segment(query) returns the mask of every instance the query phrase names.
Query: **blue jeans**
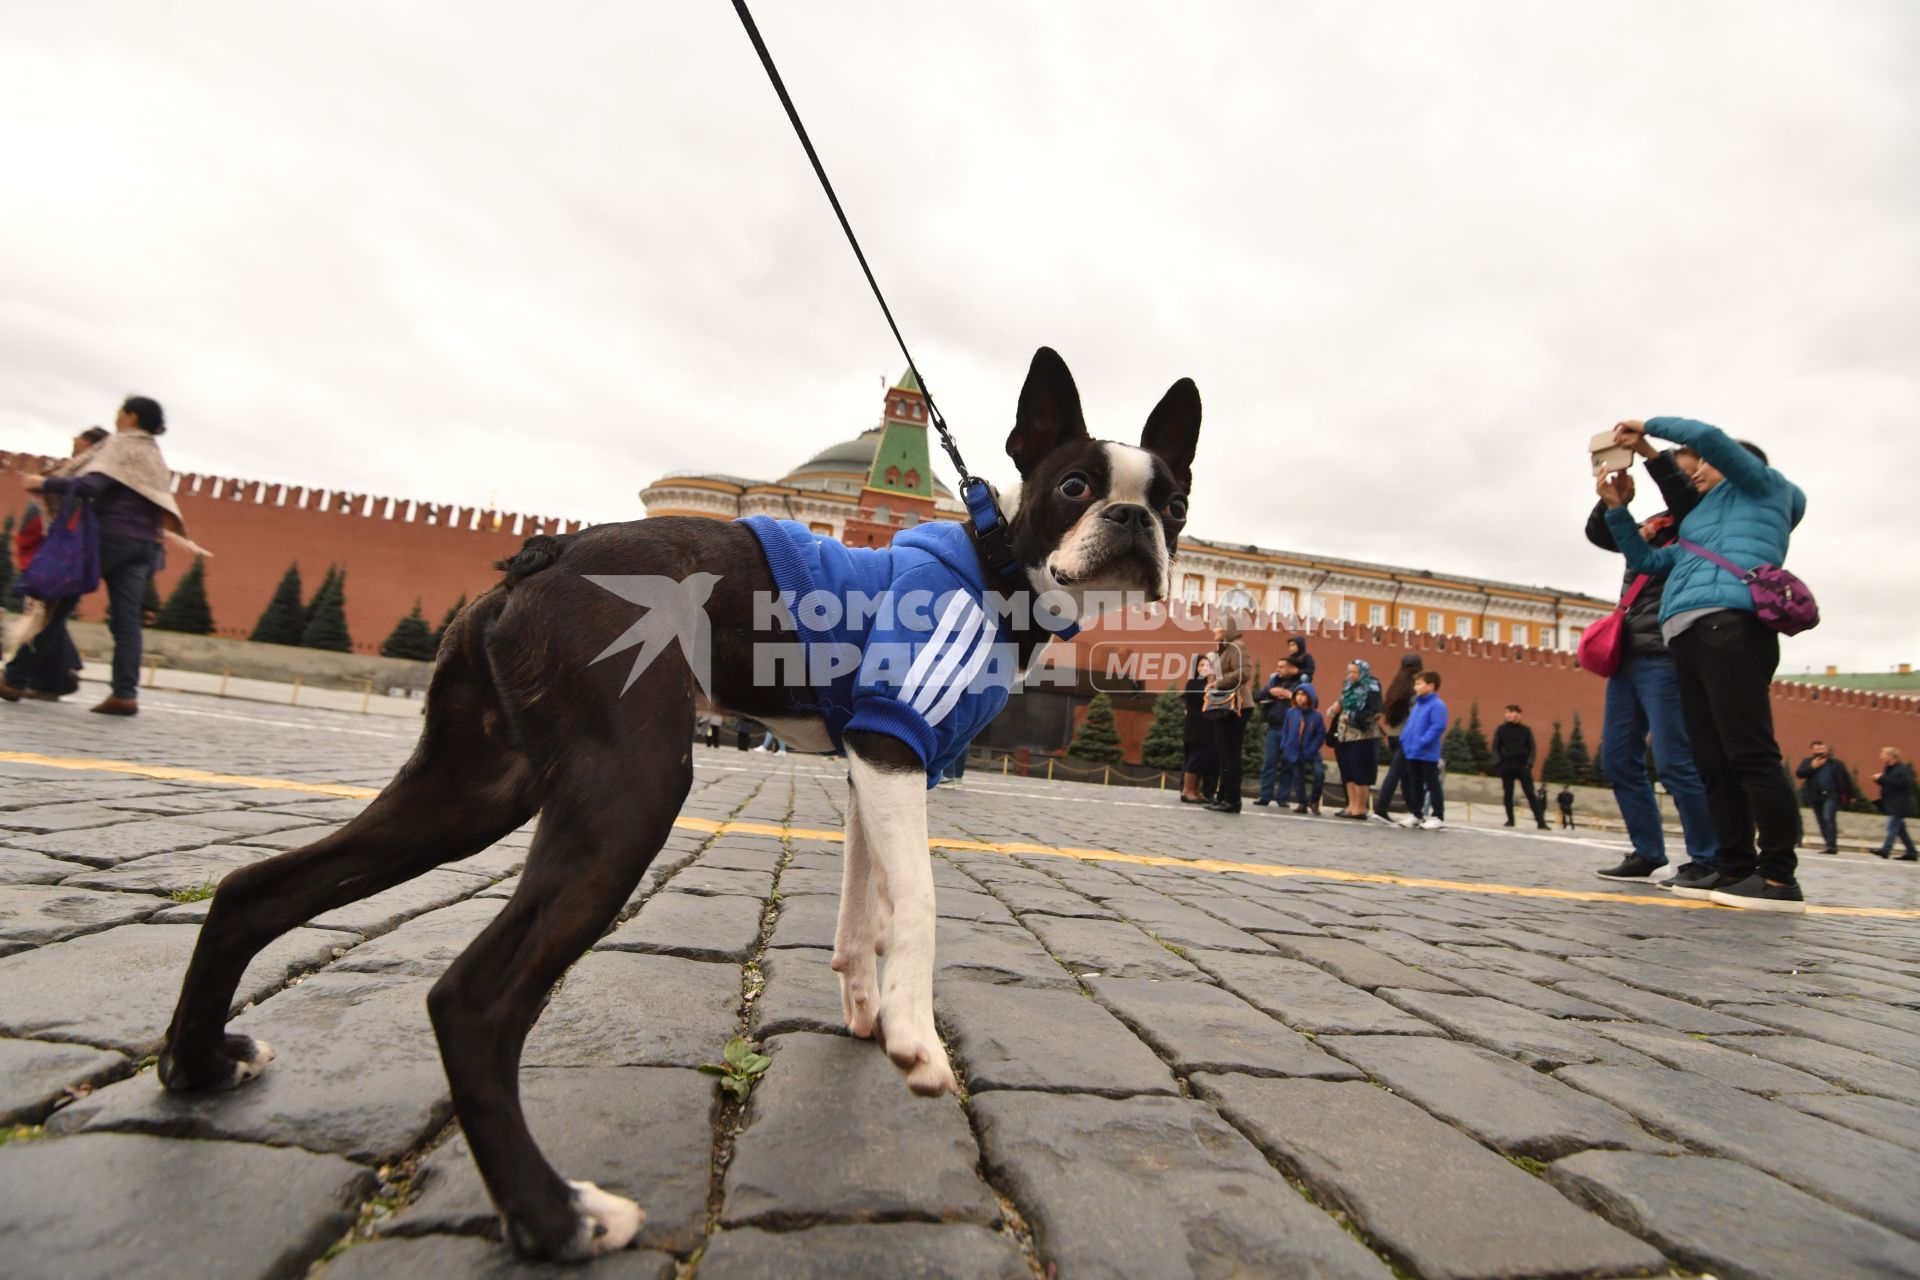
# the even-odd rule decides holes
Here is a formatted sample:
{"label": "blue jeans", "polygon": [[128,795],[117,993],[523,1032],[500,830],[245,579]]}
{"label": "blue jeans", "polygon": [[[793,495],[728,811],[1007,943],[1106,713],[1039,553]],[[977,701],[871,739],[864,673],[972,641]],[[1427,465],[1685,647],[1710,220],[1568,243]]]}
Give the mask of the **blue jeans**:
{"label": "blue jeans", "polygon": [[[137,699],[142,653],[142,603],[148,578],[159,564],[162,551],[160,543],[105,533],[100,540],[101,578],[108,596],[110,632],[114,642],[111,683],[113,697]],[[36,688],[53,688],[59,677],[58,666],[64,656],[50,650],[42,656]],[[66,619],[77,601],[68,598],[52,606],[48,630],[65,631]]]}
{"label": "blue jeans", "polygon": [[1293,766],[1282,759],[1284,736],[1281,729],[1270,727],[1266,731],[1258,797],[1261,803],[1269,802],[1277,795],[1284,799],[1292,790]]}
{"label": "blue jeans", "polygon": [[1287,762],[1286,767],[1294,772],[1297,804],[1309,806],[1319,803],[1324,788],[1325,762],[1323,757],[1317,755],[1309,760]]}
{"label": "blue jeans", "polygon": [[1817,796],[1813,807],[1817,824],[1823,839],[1823,847],[1829,851],[1836,849],[1838,836],[1837,823],[1837,815],[1839,807],[1839,797],[1833,793],[1825,793]]}
{"label": "blue jeans", "polygon": [[1903,844],[1906,851],[1910,856],[1916,853],[1916,844],[1906,828],[1906,817],[1898,812],[1887,815],[1887,833],[1881,847],[1885,851],[1891,853],[1897,841]]}
{"label": "blue jeans", "polygon": [[1689,860],[1700,866],[1714,869],[1718,864],[1718,838],[1711,808],[1693,756],[1681,708],[1673,658],[1666,654],[1628,653],[1619,672],[1608,680],[1605,700],[1603,763],[1636,856],[1663,866],[1668,861],[1658,802],[1644,762],[1649,736],[1662,783],[1671,794],[1682,825]]}

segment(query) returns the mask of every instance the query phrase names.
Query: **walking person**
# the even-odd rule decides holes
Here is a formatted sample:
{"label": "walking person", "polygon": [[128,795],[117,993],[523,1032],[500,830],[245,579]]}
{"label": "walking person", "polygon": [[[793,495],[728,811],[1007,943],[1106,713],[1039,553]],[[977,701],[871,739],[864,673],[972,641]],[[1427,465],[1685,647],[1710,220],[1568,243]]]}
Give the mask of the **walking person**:
{"label": "walking person", "polygon": [[1616,425],[1615,443],[1636,450],[1647,435],[1675,442],[1692,461],[1692,486],[1701,499],[1681,523],[1680,540],[1670,547],[1649,546],[1627,509],[1618,476],[1603,476],[1597,486],[1613,537],[1636,572],[1667,576],[1659,613],[1663,638],[1674,657],[1679,698],[1691,746],[1716,824],[1718,875],[1695,888],[1722,905],[1785,912],[1804,912],[1804,896],[1796,878],[1800,816],[1773,728],[1769,686],[1779,661],[1779,634],[1760,620],[1750,585],[1736,566],[1782,565],[1805,507],[1804,492],[1769,465],[1764,452],[1709,425],[1681,418],[1658,418],[1650,422],[1628,421]]}
{"label": "walking person", "polygon": [[1181,803],[1206,804],[1213,800],[1218,771],[1217,758],[1213,743],[1213,731],[1204,714],[1205,691],[1211,680],[1213,665],[1211,655],[1201,655],[1183,689],[1183,746],[1185,751]]}
{"label": "walking person", "polygon": [[1255,803],[1264,806],[1277,799],[1284,806],[1293,789],[1293,775],[1287,764],[1284,748],[1284,726],[1292,707],[1292,693],[1301,681],[1296,670],[1286,658],[1278,661],[1266,685],[1255,697],[1265,731],[1259,793]]}
{"label": "walking person", "polygon": [[1514,797],[1516,784],[1520,785],[1529,812],[1540,830],[1547,830],[1544,793],[1536,791],[1533,777],[1538,745],[1532,730],[1522,720],[1522,708],[1517,704],[1508,704],[1505,709],[1503,723],[1495,730],[1491,744],[1496,762],[1496,772],[1501,780],[1505,817],[1504,827],[1515,827]]}
{"label": "walking person", "polygon": [[1890,856],[1896,840],[1903,844],[1905,852],[1895,860],[1920,861],[1915,842],[1906,829],[1906,818],[1912,813],[1915,790],[1915,772],[1897,747],[1887,746],[1880,751],[1881,771],[1872,778],[1880,787],[1882,809],[1887,819],[1886,836],[1881,845],[1871,852],[1884,859]]}
{"label": "walking person", "polygon": [[1414,679],[1415,698],[1401,738],[1410,784],[1409,812],[1399,822],[1404,827],[1438,830],[1444,827],[1444,795],[1440,762],[1442,742],[1448,726],[1449,710],[1439,696],[1441,678],[1438,672],[1424,670]]}
{"label": "walking person", "polygon": [[1373,809],[1375,819],[1390,822],[1392,801],[1397,787],[1403,791],[1403,802],[1409,813],[1414,809],[1412,784],[1401,746],[1402,729],[1414,702],[1414,680],[1423,667],[1423,661],[1417,652],[1402,655],[1398,669],[1383,698],[1382,722],[1385,735],[1383,750],[1388,762]]}
{"label": "walking person", "polygon": [[[75,602],[70,600],[56,623],[52,616],[52,602],[30,598],[17,635],[17,647],[0,678],[0,700],[16,701],[22,698],[56,702],[78,689],[81,660],[66,622]],[[31,502],[14,537],[17,568],[25,572],[59,515],[57,509],[50,515],[40,502]],[[51,477],[72,475],[86,454],[109,435],[103,428],[93,427],[73,438],[69,456],[43,473]],[[53,671],[55,683],[41,687],[44,671]]]}
{"label": "walking person", "polygon": [[1245,729],[1250,716],[1255,670],[1240,637],[1240,626],[1232,616],[1223,612],[1214,632],[1218,646],[1214,674],[1206,696],[1206,715],[1215,732],[1214,745],[1218,760],[1219,782],[1215,799],[1207,808],[1215,812],[1239,814],[1242,807],[1242,752]]}
{"label": "walking person", "polygon": [[[156,440],[167,429],[161,405],[145,396],[128,397],[116,415],[116,432],[81,459],[71,476],[28,477],[22,482],[27,491],[61,498],[73,494],[91,501],[100,539],[100,574],[108,595],[109,621],[114,644],[110,696],[90,710],[103,714],[128,717],[138,713],[138,681],[142,651],[142,602],[148,578],[161,566],[163,528],[186,538],[184,522],[171,492],[171,475]],[[45,656],[35,679],[43,686],[57,680],[56,655]],[[63,625],[75,602],[68,600],[51,606],[49,626]]]}
{"label": "walking person", "polygon": [[1819,852],[1829,855],[1838,854],[1838,812],[1855,802],[1858,792],[1850,772],[1844,762],[1832,756],[1826,743],[1816,739],[1810,743],[1810,754],[1799,763],[1794,776],[1803,782],[1803,798],[1814,813],[1823,844]]}
{"label": "walking person", "polygon": [[[1667,578],[1663,573],[1642,575],[1629,565],[1623,576],[1622,598],[1629,600],[1623,621],[1620,667],[1607,681],[1601,760],[1632,848],[1618,866],[1598,871],[1600,879],[1649,880],[1669,862],[1658,801],[1646,765],[1649,748],[1681,823],[1687,859],[1663,884],[1680,897],[1701,897],[1717,884],[1719,835],[1682,713],[1675,664],[1662,633],[1660,614]],[[1650,547],[1668,547],[1677,541],[1679,524],[1701,501],[1687,466],[1694,456],[1675,450],[1655,450],[1643,434],[1634,448],[1665,502],[1664,510],[1639,523],[1639,535]],[[1619,552],[1601,500],[1590,515],[1585,533],[1590,543],[1608,552]],[[1635,497],[1632,475],[1621,473],[1622,491],[1628,503]]]}
{"label": "walking person", "polygon": [[1380,684],[1365,660],[1353,660],[1348,666],[1339,704],[1335,709],[1328,733],[1335,743],[1335,757],[1347,795],[1346,807],[1336,816],[1361,821],[1369,819],[1371,789],[1377,780],[1379,747],[1384,734],[1380,721],[1384,703]]}
{"label": "walking person", "polygon": [[1325,776],[1323,749],[1326,737],[1326,723],[1319,711],[1317,693],[1311,683],[1302,682],[1293,692],[1293,702],[1285,723],[1285,756],[1290,775],[1295,780],[1293,813],[1320,815]]}

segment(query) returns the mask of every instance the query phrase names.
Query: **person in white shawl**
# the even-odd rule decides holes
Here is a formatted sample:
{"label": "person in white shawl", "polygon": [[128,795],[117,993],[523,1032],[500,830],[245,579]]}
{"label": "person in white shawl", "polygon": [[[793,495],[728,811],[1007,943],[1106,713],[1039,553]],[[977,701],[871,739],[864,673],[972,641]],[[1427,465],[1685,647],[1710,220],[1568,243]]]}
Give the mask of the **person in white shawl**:
{"label": "person in white shawl", "polygon": [[[107,715],[132,715],[138,712],[138,682],[142,649],[142,601],[148,580],[162,562],[163,535],[172,537],[195,554],[207,554],[188,539],[185,523],[171,490],[171,475],[155,439],[166,430],[162,406],[147,397],[128,397],[116,416],[116,433],[77,460],[69,475],[23,477],[23,488],[55,498],[74,495],[91,501],[100,539],[101,576],[109,598],[109,620],[114,642],[111,695],[91,710]],[[51,602],[46,626],[62,626],[75,601]],[[36,680],[36,688],[54,687],[60,677],[49,670]],[[0,688],[1,697],[22,692]],[[49,510],[57,510],[59,503],[48,501]]]}

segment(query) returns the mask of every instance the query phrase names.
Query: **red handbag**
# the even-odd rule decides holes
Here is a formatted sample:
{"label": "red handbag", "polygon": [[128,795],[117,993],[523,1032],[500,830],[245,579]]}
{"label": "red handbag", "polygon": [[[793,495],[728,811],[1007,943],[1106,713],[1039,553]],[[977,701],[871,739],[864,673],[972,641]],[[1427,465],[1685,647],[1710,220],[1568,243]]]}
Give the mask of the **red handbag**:
{"label": "red handbag", "polygon": [[1580,668],[1603,678],[1611,678],[1623,665],[1625,616],[1650,578],[1644,574],[1636,577],[1614,611],[1584,631],[1577,647],[1577,661]]}

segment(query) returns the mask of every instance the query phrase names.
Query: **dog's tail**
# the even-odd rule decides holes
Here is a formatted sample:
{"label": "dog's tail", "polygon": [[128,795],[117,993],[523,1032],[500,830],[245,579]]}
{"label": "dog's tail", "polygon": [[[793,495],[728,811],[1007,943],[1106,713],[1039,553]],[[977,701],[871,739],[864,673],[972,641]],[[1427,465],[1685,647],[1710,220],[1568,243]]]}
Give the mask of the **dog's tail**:
{"label": "dog's tail", "polygon": [[568,545],[576,535],[539,535],[527,539],[520,551],[511,557],[496,562],[495,567],[503,571],[506,576],[502,585],[509,589],[521,581],[549,568],[560,559]]}

